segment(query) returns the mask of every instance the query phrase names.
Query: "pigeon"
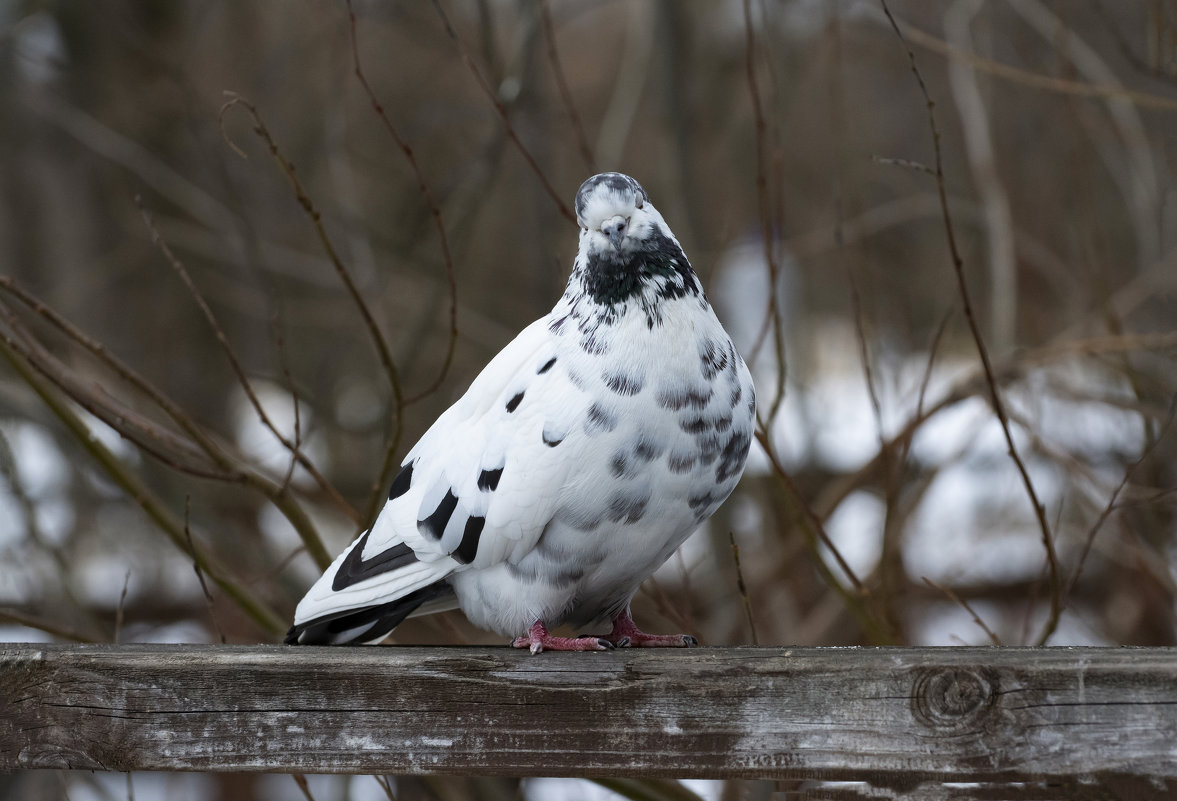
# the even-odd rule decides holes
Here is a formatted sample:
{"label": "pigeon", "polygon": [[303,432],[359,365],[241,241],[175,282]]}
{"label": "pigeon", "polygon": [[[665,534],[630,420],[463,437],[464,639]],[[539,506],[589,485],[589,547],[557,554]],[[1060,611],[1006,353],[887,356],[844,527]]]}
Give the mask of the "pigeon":
{"label": "pigeon", "polygon": [[[639,183],[627,175],[608,171],[585,180],[574,197],[580,245],[566,290],[550,313],[528,326],[481,370],[464,395],[438,418],[406,456],[376,522],[339,556],[299,602],[286,644],[362,644],[379,642],[407,617],[460,608],[473,625],[511,637],[516,649],[589,651],[623,647],[682,647],[696,644],[694,636],[643,633],[631,618],[630,603],[638,588],[729,496],[743,472],[753,433],[756,397],[749,370],[713,311],[680,244]],[[558,626],[584,627],[612,623],[609,634],[563,637],[550,633]]]}

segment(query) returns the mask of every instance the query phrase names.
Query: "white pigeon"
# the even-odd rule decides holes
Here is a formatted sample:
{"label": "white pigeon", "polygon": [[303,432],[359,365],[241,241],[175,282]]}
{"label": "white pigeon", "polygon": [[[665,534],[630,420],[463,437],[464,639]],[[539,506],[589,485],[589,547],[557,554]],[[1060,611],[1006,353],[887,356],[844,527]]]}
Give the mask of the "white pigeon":
{"label": "white pigeon", "polygon": [[[298,604],[287,644],[348,644],[378,642],[407,617],[459,607],[474,625],[512,637],[515,648],[598,651],[616,646],[688,646],[696,643],[689,635],[650,635],[639,630],[630,616],[630,600],[640,586],[729,495],[743,472],[753,432],[755,397],[750,373],[711,308],[681,246],[637,180],[619,173],[603,173],[585,180],[574,199],[580,234],[578,254],[565,292],[549,314],[528,326],[486,366],[461,399],[443,413],[408,453],[376,523],[337,558]],[[557,637],[548,630],[563,624],[581,626],[611,620],[609,635]]]}

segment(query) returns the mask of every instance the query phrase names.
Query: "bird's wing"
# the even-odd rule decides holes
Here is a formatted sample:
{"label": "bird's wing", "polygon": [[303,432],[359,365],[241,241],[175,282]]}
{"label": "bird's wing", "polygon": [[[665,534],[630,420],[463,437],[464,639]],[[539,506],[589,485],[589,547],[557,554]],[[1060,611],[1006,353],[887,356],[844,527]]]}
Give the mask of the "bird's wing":
{"label": "bird's wing", "polygon": [[391,488],[389,500],[373,526],[337,558],[297,607],[295,624],[398,599],[442,581],[455,571],[518,559],[531,550],[554,513],[561,491],[576,460],[561,444],[585,409],[584,397],[556,366],[556,349],[545,317],[528,326],[485,367],[464,395],[437,420],[409,452]]}

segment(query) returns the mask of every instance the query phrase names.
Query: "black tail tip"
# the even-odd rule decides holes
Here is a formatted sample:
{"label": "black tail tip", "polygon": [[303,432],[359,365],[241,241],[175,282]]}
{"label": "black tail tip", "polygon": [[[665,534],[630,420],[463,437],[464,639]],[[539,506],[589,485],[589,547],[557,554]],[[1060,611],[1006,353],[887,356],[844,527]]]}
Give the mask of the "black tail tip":
{"label": "black tail tip", "polygon": [[378,642],[384,638],[411,613],[424,603],[452,594],[452,587],[444,580],[414,591],[404,596],[385,603],[334,612],[296,624],[286,633],[283,642],[288,645],[355,645]]}

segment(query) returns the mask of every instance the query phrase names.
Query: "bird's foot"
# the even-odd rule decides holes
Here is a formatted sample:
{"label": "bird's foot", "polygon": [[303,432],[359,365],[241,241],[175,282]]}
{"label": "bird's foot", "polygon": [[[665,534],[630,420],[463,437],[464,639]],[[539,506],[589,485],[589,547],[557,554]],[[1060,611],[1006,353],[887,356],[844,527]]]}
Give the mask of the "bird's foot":
{"label": "bird's foot", "polygon": [[600,638],[617,647],[688,647],[698,645],[697,638],[688,634],[659,635],[644,633],[638,628],[627,611],[615,618],[613,622],[613,631]]}
{"label": "bird's foot", "polygon": [[571,638],[554,636],[549,633],[542,621],[536,621],[531,627],[527,635],[515,638],[512,642],[513,648],[529,648],[532,654],[536,654],[544,650],[563,651],[596,651],[613,649],[614,644],[605,637],[586,636]]}

